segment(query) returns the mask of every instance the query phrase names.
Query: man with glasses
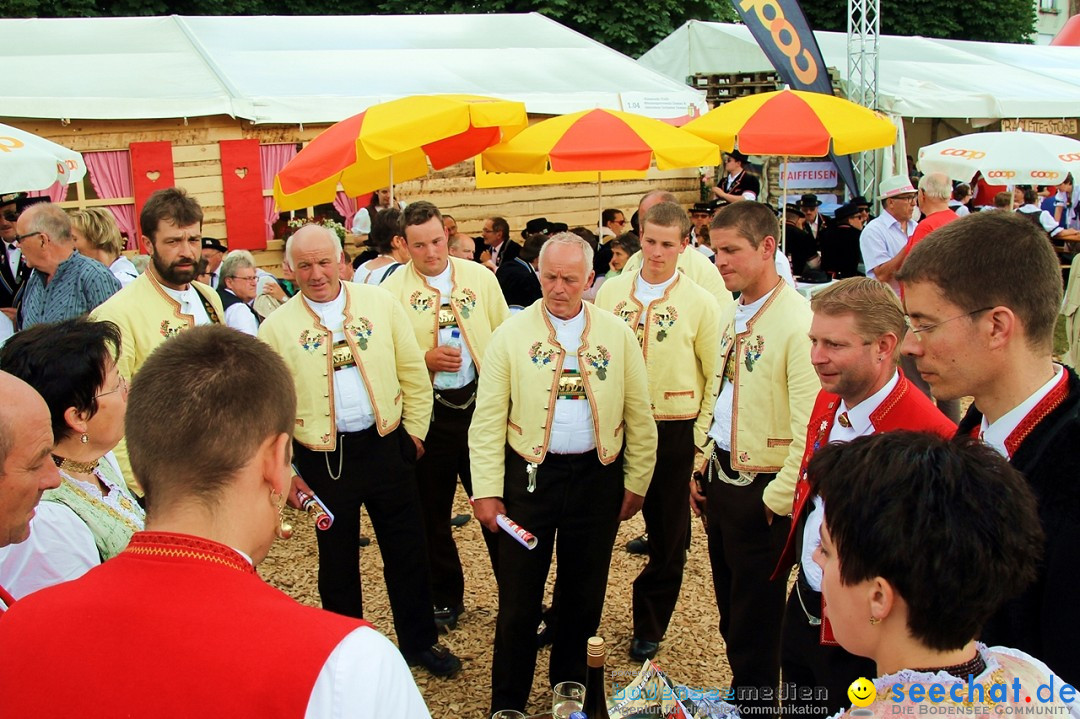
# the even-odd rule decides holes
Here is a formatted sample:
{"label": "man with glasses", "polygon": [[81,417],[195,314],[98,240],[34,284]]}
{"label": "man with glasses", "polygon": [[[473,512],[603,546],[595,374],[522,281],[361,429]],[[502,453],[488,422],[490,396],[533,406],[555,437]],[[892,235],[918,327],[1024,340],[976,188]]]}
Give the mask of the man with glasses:
{"label": "man with glasses", "polygon": [[889,284],[899,295],[899,286],[894,277],[904,258],[903,252],[916,228],[916,222],[912,219],[917,193],[908,178],[903,176],[893,176],[882,181],[879,187],[883,213],[866,224],[860,237],[860,249],[867,276]]}
{"label": "man with glasses", "polygon": [[11,193],[0,196],[0,239],[3,243],[3,251],[0,255],[0,311],[14,323],[16,318],[16,299],[23,284],[30,271],[14,239],[17,233],[16,222],[23,203],[26,199],[23,193]]}
{"label": "man with glasses", "polygon": [[251,306],[257,294],[258,277],[254,258],[251,253],[245,250],[237,250],[228,254],[220,265],[222,283],[218,291],[224,310],[225,325],[256,337],[260,320]]}
{"label": "man with glasses", "polygon": [[33,271],[26,281],[19,312],[18,328],[23,329],[40,323],[55,322],[87,314],[121,289],[120,283],[105,266],[76,252],[70,217],[59,206],[51,203],[42,203],[30,207],[19,216],[16,225],[17,233],[14,239],[22,253],[22,258]]}
{"label": "man with glasses", "polygon": [[980,437],[1025,475],[1037,497],[1047,544],[1042,558],[1031,558],[1038,568],[1037,578],[1019,597],[1004,604],[984,627],[980,640],[989,645],[1007,645],[1039,657],[1065,681],[1074,685],[1080,681],[1080,620],[1075,610],[1080,583],[1080,491],[1076,490],[1080,467],[1080,382],[1074,372],[1053,360],[1054,331],[1062,299],[1062,281],[1057,259],[1041,228],[1011,213],[975,213],[936,231],[912,250],[898,275],[911,328],[901,350],[912,358],[936,396],[949,399],[973,396],[973,403],[959,425],[958,434]]}
{"label": "man with glasses", "polygon": [[[497,267],[512,260],[520,250],[520,246],[515,242],[509,240],[509,224],[503,217],[491,217],[484,220],[482,232],[485,250],[489,255],[488,259]],[[481,261],[487,261],[481,256]]]}

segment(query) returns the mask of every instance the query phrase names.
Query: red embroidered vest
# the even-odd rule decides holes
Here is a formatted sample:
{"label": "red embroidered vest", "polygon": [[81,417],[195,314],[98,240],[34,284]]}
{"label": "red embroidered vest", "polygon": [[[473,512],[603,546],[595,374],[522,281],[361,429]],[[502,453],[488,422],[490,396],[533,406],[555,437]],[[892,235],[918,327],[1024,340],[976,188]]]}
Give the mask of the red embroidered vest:
{"label": "red embroidered vest", "polygon": [[144,532],[135,534],[126,550],[79,579],[31,594],[6,613],[0,623],[0,690],[5,716],[109,718],[125,716],[163,718],[218,717],[303,718],[315,680],[330,654],[348,633],[367,623],[302,605],[264,582],[242,556],[224,545],[188,535]]}

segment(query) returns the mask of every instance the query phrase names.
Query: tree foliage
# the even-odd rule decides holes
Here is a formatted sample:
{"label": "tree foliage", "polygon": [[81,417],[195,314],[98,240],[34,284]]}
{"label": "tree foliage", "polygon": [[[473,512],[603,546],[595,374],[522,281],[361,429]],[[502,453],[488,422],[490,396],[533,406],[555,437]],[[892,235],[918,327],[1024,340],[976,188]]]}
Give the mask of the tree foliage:
{"label": "tree foliage", "polygon": [[[881,33],[886,35],[917,36],[977,41],[1029,43],[1035,30],[1036,15],[1032,0],[969,0],[963,3],[955,3],[942,0],[880,0]],[[834,0],[800,0],[812,29],[819,30],[847,32],[847,3]]]}

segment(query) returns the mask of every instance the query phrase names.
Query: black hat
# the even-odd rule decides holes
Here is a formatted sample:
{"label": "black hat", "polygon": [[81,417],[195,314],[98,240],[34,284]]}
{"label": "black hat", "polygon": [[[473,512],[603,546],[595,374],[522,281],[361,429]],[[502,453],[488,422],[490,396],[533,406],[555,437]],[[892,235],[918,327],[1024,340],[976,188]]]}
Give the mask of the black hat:
{"label": "black hat", "polygon": [[851,199],[848,204],[858,207],[862,208],[863,207],[868,208],[872,204],[864,196],[860,195]]}
{"label": "black hat", "polygon": [[28,196],[24,193],[20,193],[20,196],[15,200],[16,208],[16,212],[21,214],[24,210],[33,205],[37,204],[50,202],[50,198],[47,196],[38,196],[32,197]]}
{"label": "black hat", "polygon": [[18,192],[13,192],[11,193],[0,194],[0,206],[17,203],[24,195],[24,193]]}
{"label": "black hat", "polygon": [[802,195],[798,204],[804,208],[811,208],[819,206],[823,203],[817,198],[816,194],[811,193],[807,193]]}
{"label": "black hat", "polygon": [[749,160],[749,156],[743,153],[736,149],[725,153],[730,157],[744,164]]}
{"label": "black hat", "polygon": [[802,215],[802,209],[800,205],[795,203],[787,203],[784,207],[784,212],[791,212],[796,214],[800,216]]}
{"label": "black hat", "polygon": [[857,214],[861,213],[862,209],[854,200],[837,208],[834,213],[834,216],[837,221],[841,221]]}
{"label": "black hat", "polygon": [[226,246],[221,243],[221,241],[215,238],[203,236],[202,241],[202,249],[212,249],[224,253],[228,251]]}
{"label": "black hat", "polygon": [[522,233],[522,238],[527,238],[531,235],[538,234],[550,235],[559,232],[564,232],[568,230],[568,225],[564,223],[554,223],[548,222],[546,218],[541,217],[539,218],[534,218],[528,221]]}
{"label": "black hat", "polygon": [[690,214],[712,214],[716,208],[716,202],[698,202],[693,205],[690,211]]}
{"label": "black hat", "polygon": [[548,223],[547,233],[551,235],[563,232],[567,232],[569,228],[567,223],[555,222],[557,223]]}

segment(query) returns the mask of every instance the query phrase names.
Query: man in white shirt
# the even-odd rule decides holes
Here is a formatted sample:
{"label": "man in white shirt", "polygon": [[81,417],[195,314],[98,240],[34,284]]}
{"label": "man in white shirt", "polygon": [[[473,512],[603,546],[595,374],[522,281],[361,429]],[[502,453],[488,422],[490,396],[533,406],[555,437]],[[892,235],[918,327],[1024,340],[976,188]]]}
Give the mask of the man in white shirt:
{"label": "man in white shirt", "polygon": [[220,269],[222,284],[218,291],[225,311],[225,325],[254,336],[258,334],[259,318],[252,307],[257,291],[258,274],[253,255],[248,250],[237,250],[228,254],[221,264]]}
{"label": "man in white shirt", "polygon": [[911,185],[909,178],[902,176],[895,176],[882,181],[879,188],[882,205],[882,214],[865,225],[860,236],[860,245],[863,262],[867,276],[889,284],[899,295],[899,285],[893,277],[903,262],[903,251],[917,224],[912,218],[918,191]]}
{"label": "man in white shirt", "polygon": [[[5,372],[0,372],[0,391],[6,400],[0,404],[0,548],[25,541],[29,537],[31,520],[43,491],[59,486],[60,477],[50,455],[54,445],[50,412],[43,399],[25,382]],[[14,602],[12,596],[0,585],[0,616]]]}
{"label": "man in white shirt", "polygon": [[1080,239],[1080,231],[1073,229],[1068,229],[1060,223],[1047,211],[1043,209],[1036,203],[1040,201],[1040,196],[1036,189],[1029,186],[1015,188],[1014,193],[1022,199],[1022,204],[1016,209],[1016,213],[1040,227],[1053,239],[1060,240],[1071,240]]}
{"label": "man in white shirt", "polygon": [[902,352],[911,355],[936,396],[948,399],[972,395],[974,403],[959,424],[958,434],[980,436],[1024,474],[1039,500],[1039,513],[1046,535],[1046,546],[1036,580],[1019,597],[1006,603],[983,628],[982,641],[1017,648],[1044,660],[1065,682],[1080,682],[1080,659],[1075,650],[1080,641],[1080,622],[1075,611],[1080,582],[1075,568],[1080,562],[1080,497],[1075,488],[1080,471],[1080,383],[1072,370],[1053,361],[1054,330],[1062,300],[1062,284],[1058,261],[1042,229],[1012,213],[978,213],[940,228],[911,251],[900,273],[910,327]]}
{"label": "man in white shirt", "polygon": [[202,237],[202,257],[207,261],[206,272],[209,278],[208,284],[215,289],[219,289],[222,285],[222,277],[221,266],[224,257],[228,250],[226,246],[218,239],[210,237]]}

